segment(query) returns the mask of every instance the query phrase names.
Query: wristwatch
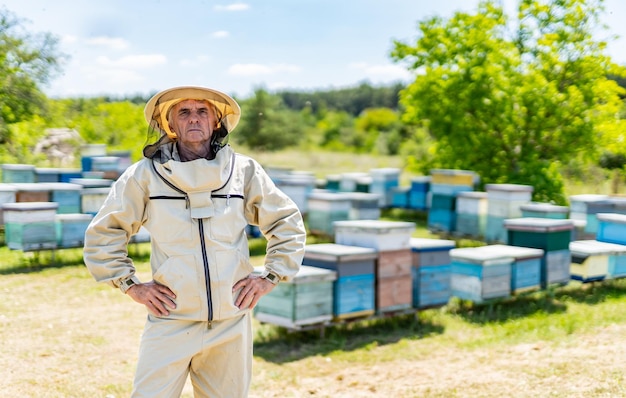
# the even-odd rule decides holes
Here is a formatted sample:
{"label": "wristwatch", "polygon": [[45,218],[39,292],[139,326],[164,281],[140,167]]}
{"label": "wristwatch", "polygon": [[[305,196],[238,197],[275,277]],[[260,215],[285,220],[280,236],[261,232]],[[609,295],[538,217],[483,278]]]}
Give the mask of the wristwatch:
{"label": "wristwatch", "polygon": [[140,283],[139,279],[136,276],[132,275],[132,276],[124,278],[119,280],[118,285],[120,289],[123,293],[126,293],[133,285],[138,284]]}
{"label": "wristwatch", "polygon": [[276,285],[278,284],[280,280],[280,276],[272,271],[266,269],[261,275],[261,278],[263,278],[269,281],[273,284]]}

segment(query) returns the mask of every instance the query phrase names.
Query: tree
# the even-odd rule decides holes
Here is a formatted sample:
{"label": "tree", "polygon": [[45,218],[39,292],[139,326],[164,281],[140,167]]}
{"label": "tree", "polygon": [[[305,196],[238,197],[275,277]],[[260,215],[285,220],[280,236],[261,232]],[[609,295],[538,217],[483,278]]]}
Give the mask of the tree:
{"label": "tree", "polygon": [[278,96],[269,94],[265,89],[257,88],[252,98],[241,102],[242,112],[242,118],[236,131],[231,138],[237,142],[244,144],[252,149],[273,151],[296,145],[303,136],[304,128],[303,121],[300,113],[287,109]]}
{"label": "tree", "polygon": [[60,70],[60,63],[65,56],[57,52],[57,39],[48,33],[36,34],[30,33],[22,26],[24,22],[5,9],[0,9],[0,143],[12,142],[9,126],[26,120],[39,113],[45,105],[46,96],[40,91],[40,86],[45,84]]}
{"label": "tree", "polygon": [[473,170],[481,176],[482,183],[520,183],[534,186],[534,200],[565,203],[562,178],[559,172],[560,161],[576,157],[597,160],[602,134],[601,126],[617,124],[616,110],[620,105],[619,95],[624,92],[608,75],[624,76],[624,68],[616,65],[604,53],[605,43],[593,39],[592,34],[599,26],[599,18],[603,10],[602,0],[520,0],[518,7],[518,20],[511,25],[501,6],[493,1],[482,1],[475,15],[458,12],[449,20],[433,17],[420,22],[418,42],[411,44],[395,41],[391,56],[398,62],[407,62],[410,69],[418,72],[415,81],[401,93],[401,103],[407,108],[403,119],[409,123],[424,125],[435,140],[434,159],[426,159],[437,167]]}

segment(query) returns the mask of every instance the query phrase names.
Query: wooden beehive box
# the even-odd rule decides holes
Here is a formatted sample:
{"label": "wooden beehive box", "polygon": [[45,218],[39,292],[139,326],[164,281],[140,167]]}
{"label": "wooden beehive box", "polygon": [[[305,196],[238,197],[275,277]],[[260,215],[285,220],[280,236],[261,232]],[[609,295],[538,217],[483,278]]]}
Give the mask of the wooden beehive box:
{"label": "wooden beehive box", "polygon": [[101,187],[99,188],[85,188],[81,190],[81,211],[82,213],[95,215],[99,210],[102,206],[108,195],[111,189],[110,187]]}
{"label": "wooden beehive box", "polygon": [[626,245],[626,215],[614,213],[597,213],[598,225],[598,229],[596,238],[598,241],[617,244]]}
{"label": "wooden beehive box", "polygon": [[332,236],[333,232],[333,226],[334,222],[339,221],[349,220],[351,205],[350,197],[348,193],[336,192],[322,192],[314,191],[308,197],[308,210],[307,217],[308,227],[311,232],[315,234],[320,234]]}
{"label": "wooden beehive box", "polygon": [[3,205],[5,228],[5,242],[8,247],[13,250],[29,251],[47,249],[55,249],[57,246],[55,223],[55,217],[58,204],[53,202],[17,202],[15,203],[7,203]]}
{"label": "wooden beehive box", "polygon": [[410,249],[410,241],[411,235],[416,227],[415,223],[411,222],[390,221],[380,220],[350,220],[346,221],[338,221],[334,223],[335,243],[351,246],[355,246],[371,248],[380,251],[387,251],[405,249]]}
{"label": "wooden beehive box", "polygon": [[413,279],[411,271],[413,258],[411,248],[394,250],[379,251],[376,263],[376,308],[379,313],[394,311],[412,308],[412,303]]}
{"label": "wooden beehive box", "polygon": [[567,219],[569,215],[569,207],[565,206],[560,206],[549,203],[543,203],[531,202],[533,203],[524,204],[520,205],[520,209],[522,213],[522,217],[535,217],[540,218],[563,219]]}
{"label": "wooden beehive box", "polygon": [[539,289],[541,286],[541,271],[544,252],[542,249],[508,245],[498,244],[484,247],[487,250],[491,250],[495,252],[499,252],[503,255],[510,256],[514,259],[511,269],[511,293],[520,293],[525,291]]}
{"label": "wooden beehive box", "polygon": [[50,194],[51,192],[48,183],[17,183],[13,184],[16,188],[16,202],[46,202],[50,201]]}
{"label": "wooden beehive box", "polygon": [[16,203],[16,196],[17,188],[11,184],[4,183],[0,183],[0,225],[4,225],[4,220],[2,208],[2,205],[6,203]]}
{"label": "wooden beehive box", "polygon": [[487,249],[483,247],[474,247],[472,248],[457,248],[451,250],[451,288],[453,296],[479,303],[490,299],[510,297],[511,292],[511,271],[514,257],[504,255],[500,252]]}
{"label": "wooden beehive box", "polygon": [[374,314],[375,310],[375,268],[378,255],[374,249],[330,243],[306,245],[303,264],[332,270],[337,273],[337,278],[333,284],[333,314],[335,318],[345,319],[353,317],[359,317]]}
{"label": "wooden beehive box", "polygon": [[78,184],[59,182],[55,183],[47,183],[50,190],[50,201],[55,202],[59,204],[57,211],[58,214],[73,214],[82,212],[81,201],[81,196],[82,186]]}
{"label": "wooden beehive box", "polygon": [[60,248],[71,248],[82,247],[84,244],[84,239],[87,228],[94,215],[78,213],[75,214],[56,214],[55,218],[57,245]]}
{"label": "wooden beehive box", "polygon": [[26,164],[2,164],[2,183],[36,183],[35,172],[35,166]]}
{"label": "wooden beehive box", "polygon": [[413,177],[411,180],[411,186],[409,194],[409,208],[421,210],[426,210],[429,206],[428,196],[429,196],[431,176],[421,176],[419,177]]}
{"label": "wooden beehive box", "polygon": [[568,249],[574,227],[573,220],[565,220],[530,217],[524,218],[508,219],[503,223],[508,232],[508,241],[509,245],[538,248],[547,251],[551,251]]}
{"label": "wooden beehive box", "polygon": [[381,210],[379,206],[380,195],[363,192],[356,192],[348,194],[352,205],[349,212],[349,220],[380,219]]}
{"label": "wooden beehive box", "polygon": [[259,321],[289,328],[296,328],[306,325],[329,323],[333,317],[333,283],[336,279],[336,272],[328,269],[303,265],[297,275],[289,282],[281,282],[269,293],[260,299],[255,309],[255,315]]}
{"label": "wooden beehive box", "polygon": [[608,274],[608,264],[611,251],[601,245],[603,243],[593,240],[582,240],[578,241],[574,241],[570,243],[571,260],[570,273],[572,279],[581,281],[582,283],[602,280],[606,278]]}
{"label": "wooden beehive box", "polygon": [[412,252],[412,267],[418,267],[425,266],[450,265],[450,250],[456,247],[456,242],[453,240],[426,238],[410,238],[410,244]]}
{"label": "wooden beehive box", "polygon": [[451,296],[451,265],[446,265],[412,267],[412,277],[413,281],[412,292],[412,304],[414,308],[424,308],[444,305],[447,304]]}

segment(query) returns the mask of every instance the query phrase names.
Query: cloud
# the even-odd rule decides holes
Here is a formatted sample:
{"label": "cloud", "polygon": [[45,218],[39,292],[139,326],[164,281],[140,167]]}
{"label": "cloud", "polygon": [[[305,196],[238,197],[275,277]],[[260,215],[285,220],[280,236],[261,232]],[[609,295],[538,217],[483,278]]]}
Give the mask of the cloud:
{"label": "cloud", "polygon": [[273,74],[286,72],[287,73],[296,73],[300,71],[299,67],[294,65],[286,64],[262,65],[264,64],[233,64],[228,70],[229,75],[242,76],[248,76],[269,75]]}
{"label": "cloud", "polygon": [[244,11],[249,9],[250,8],[248,4],[244,3],[232,3],[234,4],[224,5],[217,5],[213,8],[217,11]]}
{"label": "cloud", "polygon": [[153,66],[167,64],[167,58],[161,54],[147,54],[145,55],[137,55],[127,56],[114,60],[104,56],[100,56],[96,58],[96,63],[102,67],[113,68],[145,69]]}
{"label": "cloud", "polygon": [[230,36],[230,33],[227,31],[216,31],[211,34],[211,37],[221,39],[221,38],[225,38]]}
{"label": "cloud", "polygon": [[130,47],[130,45],[128,41],[122,38],[115,38],[103,36],[95,37],[94,38],[86,39],[85,42],[90,45],[105,47],[116,50],[122,50],[126,49]]}

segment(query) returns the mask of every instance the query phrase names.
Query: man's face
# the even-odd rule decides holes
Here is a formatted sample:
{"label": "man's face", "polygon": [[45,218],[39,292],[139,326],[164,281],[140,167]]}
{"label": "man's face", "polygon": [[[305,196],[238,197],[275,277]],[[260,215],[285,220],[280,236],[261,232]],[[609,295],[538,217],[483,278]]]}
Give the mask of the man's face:
{"label": "man's face", "polygon": [[169,121],[170,129],[176,133],[179,143],[185,145],[193,145],[209,141],[216,124],[216,117],[213,109],[207,101],[199,100],[184,100],[171,108]]}

